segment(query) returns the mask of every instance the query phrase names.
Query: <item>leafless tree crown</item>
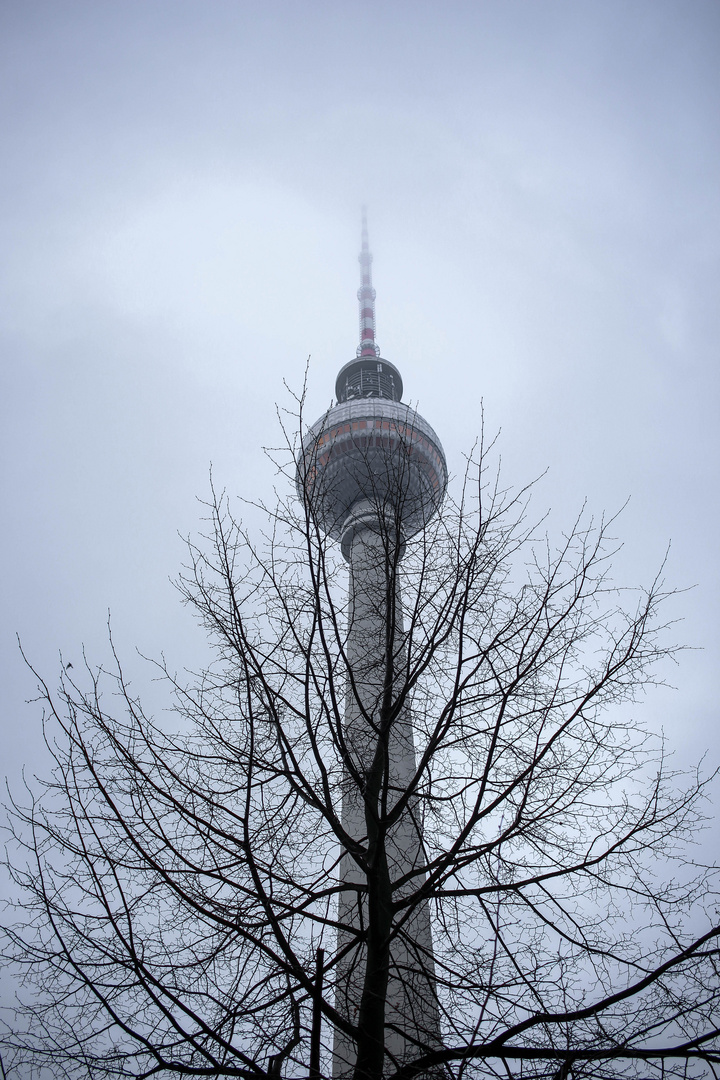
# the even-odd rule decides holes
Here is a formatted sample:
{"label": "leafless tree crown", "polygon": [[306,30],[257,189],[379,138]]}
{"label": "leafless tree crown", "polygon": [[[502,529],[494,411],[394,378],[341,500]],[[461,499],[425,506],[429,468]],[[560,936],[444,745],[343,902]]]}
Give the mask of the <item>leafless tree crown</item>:
{"label": "leafless tree crown", "polygon": [[[24,983],[17,1012],[9,1016],[2,1057],[8,1077],[328,1076],[337,1031],[356,1055],[355,1080],[410,1080],[414,1076],[661,1078],[716,1075],[720,1064],[717,902],[711,872],[690,865],[688,851],[702,817],[703,782],[670,772],[657,739],[630,721],[627,703],[638,701],[669,651],[660,579],[645,590],[620,593],[610,583],[608,529],[581,516],[556,547],[527,516],[527,493],[503,490],[481,450],[469,461],[464,483],[422,531],[403,539],[391,513],[378,514],[374,570],[383,580],[382,638],[372,655],[378,707],[367,707],[368,662],[349,649],[354,613],[347,607],[347,569],[337,544],[327,537],[309,484],[267,510],[265,534],[251,539],[222,494],[209,503],[207,536],[191,545],[181,589],[213,641],[215,661],[199,677],[184,682],[159,665],[175,698],[172,722],[147,717],[127,683],[119,658],[113,671],[64,672],[58,693],[39,680],[54,774],[14,802],[10,868],[21,899],[5,931],[5,955]],[[386,965],[390,982],[414,979],[427,947],[418,928],[421,910],[430,913],[433,961],[432,995],[443,1039],[434,1041],[381,1006],[356,1018],[339,1003],[349,984],[362,989],[373,965]],[[403,829],[417,837],[413,865],[395,873],[392,848]],[[414,743],[412,769],[395,776],[388,746],[410,736]],[[349,830],[341,808],[353,801],[362,810],[363,830]],[[344,722],[349,700],[364,722],[353,737]],[[294,488],[296,446],[279,465]],[[413,1052],[392,1052],[398,1035]]]}

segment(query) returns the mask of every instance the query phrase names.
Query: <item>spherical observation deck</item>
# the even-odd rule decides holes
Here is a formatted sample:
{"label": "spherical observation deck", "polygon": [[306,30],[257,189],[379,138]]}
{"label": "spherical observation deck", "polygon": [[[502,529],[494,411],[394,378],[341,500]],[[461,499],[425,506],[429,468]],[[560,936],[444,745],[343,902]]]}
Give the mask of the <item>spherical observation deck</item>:
{"label": "spherical observation deck", "polygon": [[298,494],[307,498],[323,530],[334,539],[340,539],[352,512],[363,503],[363,518],[373,514],[408,538],[425,526],[441,504],[447,484],[447,468],[441,444],[433,429],[414,409],[400,401],[403,386],[400,374],[393,365],[378,357],[362,357],[347,364],[341,369],[336,382],[337,403],[309,429],[304,439],[297,474]]}

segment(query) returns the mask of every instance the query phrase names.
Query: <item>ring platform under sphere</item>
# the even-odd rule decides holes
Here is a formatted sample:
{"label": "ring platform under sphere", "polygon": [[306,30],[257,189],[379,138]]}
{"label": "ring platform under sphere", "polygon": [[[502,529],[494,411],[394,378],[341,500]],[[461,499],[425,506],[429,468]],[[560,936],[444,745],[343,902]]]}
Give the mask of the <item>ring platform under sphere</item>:
{"label": "ring platform under sphere", "polygon": [[334,539],[342,538],[344,526],[354,509],[364,502],[364,513],[371,510],[400,526],[404,539],[410,537],[425,526],[441,504],[447,484],[447,468],[441,444],[433,429],[414,409],[394,398],[398,391],[402,392],[402,381],[396,368],[385,360],[373,358],[362,365],[367,368],[359,379],[358,360],[344,366],[338,377],[337,389],[340,400],[310,428],[304,440],[297,476],[298,492],[302,498],[303,488],[324,530]]}

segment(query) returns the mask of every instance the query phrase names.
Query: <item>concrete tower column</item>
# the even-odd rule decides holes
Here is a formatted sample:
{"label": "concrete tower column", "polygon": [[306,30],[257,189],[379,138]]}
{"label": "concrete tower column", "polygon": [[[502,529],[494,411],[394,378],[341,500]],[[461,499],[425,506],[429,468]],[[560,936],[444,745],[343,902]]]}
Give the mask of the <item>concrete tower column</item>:
{"label": "concrete tower column", "polygon": [[[394,711],[393,701],[404,680],[407,658],[398,570],[403,541],[379,523],[377,510],[364,500],[355,506],[344,527],[341,547],[350,567],[347,657],[354,684],[346,688],[345,735],[351,767],[362,777],[379,765],[385,775],[381,787],[386,796],[388,813],[406,791],[416,769],[411,716],[407,706]],[[436,994],[429,907],[426,902],[406,921],[392,939],[386,1010],[386,1053],[398,1063],[417,1055],[419,1047],[436,1048],[441,1040]],[[385,846],[389,875],[392,883],[423,867],[422,826],[415,798],[389,833]],[[359,948],[347,955],[338,972],[336,1007],[356,1024],[365,973],[366,948]],[[339,879],[350,887],[340,898],[338,921],[358,928],[367,926],[367,905],[351,886],[365,884],[365,876],[350,853],[343,854]],[[366,845],[368,832],[365,801],[357,782],[347,768],[343,794],[342,821],[346,833]],[[333,1075],[338,1078],[351,1074],[355,1058],[355,1048],[342,1032],[335,1032]],[[416,888],[423,878],[417,876],[406,886],[392,889],[393,900]],[[350,943],[351,933],[340,934],[339,947]]]}

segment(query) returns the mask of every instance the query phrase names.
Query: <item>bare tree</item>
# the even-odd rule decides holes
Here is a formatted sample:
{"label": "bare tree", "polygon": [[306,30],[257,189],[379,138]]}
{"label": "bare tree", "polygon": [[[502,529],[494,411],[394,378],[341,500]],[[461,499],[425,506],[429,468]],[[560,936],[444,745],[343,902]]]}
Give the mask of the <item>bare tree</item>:
{"label": "bare tree", "polygon": [[[346,567],[322,520],[310,483],[268,510],[266,534],[253,540],[221,496],[210,501],[207,536],[193,544],[180,589],[213,640],[215,662],[189,684],[159,665],[175,698],[172,724],[146,716],[122,669],[64,673],[57,694],[38,679],[55,771],[36,794],[15,800],[11,873],[20,890],[19,915],[6,929],[6,955],[25,981],[24,998],[4,1037],[6,1075],[90,1076],[308,1076],[354,1074],[355,1080],[408,1080],[418,1074],[463,1077],[675,1077],[717,1075],[720,1063],[717,899],[710,872],[690,865],[687,852],[702,818],[704,782],[670,772],[659,741],[634,723],[627,708],[657,676],[657,664],[672,651],[659,609],[666,595],[660,580],[635,593],[615,591],[607,575],[613,548],[606,526],[580,518],[556,547],[527,518],[527,493],[502,490],[482,451],[470,463],[460,494],[413,537],[404,539],[391,506],[375,507],[372,571],[380,583],[382,640],[363,659],[351,642],[356,611],[348,609]],[[412,988],[408,1001],[424,1001],[420,1018],[389,1007],[393,985]],[[402,777],[393,768],[392,742],[407,744]],[[279,466],[294,486],[298,447]],[[393,856],[402,833],[414,854],[409,863]],[[353,735],[346,723],[348,701],[360,719]],[[347,827],[351,807],[362,829]],[[368,678],[378,700],[368,708]]]}

